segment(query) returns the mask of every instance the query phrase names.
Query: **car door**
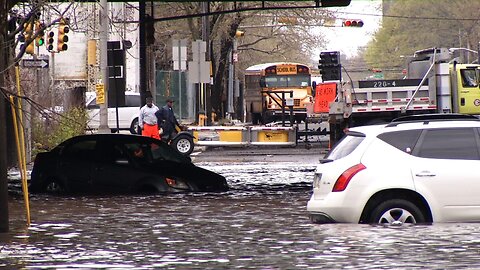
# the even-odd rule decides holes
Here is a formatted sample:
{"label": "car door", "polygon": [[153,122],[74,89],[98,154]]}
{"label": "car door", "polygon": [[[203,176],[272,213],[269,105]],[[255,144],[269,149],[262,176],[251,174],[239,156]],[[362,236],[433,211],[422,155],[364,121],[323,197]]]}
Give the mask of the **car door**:
{"label": "car door", "polygon": [[92,167],[97,156],[97,141],[93,136],[90,138],[84,136],[81,140],[77,140],[68,145],[61,151],[57,170],[59,177],[65,184],[67,189],[73,192],[80,192],[87,191],[90,189],[92,182]]}
{"label": "car door", "polygon": [[119,140],[110,139],[102,142],[100,148],[102,149],[99,162],[94,166],[94,183],[95,187],[98,191],[110,193],[123,192],[129,192],[131,188],[135,183],[140,175],[137,168],[128,154],[123,141]]}
{"label": "car door", "polygon": [[449,128],[447,129],[434,129],[424,130],[411,155],[417,157],[412,159],[412,174],[416,188],[429,202],[432,209],[434,220],[443,222],[456,221],[480,221],[480,158],[478,130],[471,128]]}

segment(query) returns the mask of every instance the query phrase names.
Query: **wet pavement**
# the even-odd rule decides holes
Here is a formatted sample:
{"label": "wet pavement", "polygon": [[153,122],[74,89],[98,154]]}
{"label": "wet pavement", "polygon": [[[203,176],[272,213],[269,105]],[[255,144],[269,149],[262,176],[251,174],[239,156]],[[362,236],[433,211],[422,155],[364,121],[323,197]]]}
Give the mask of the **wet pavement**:
{"label": "wet pavement", "polygon": [[231,187],[230,191],[222,193],[206,193],[163,195],[57,197],[44,195],[32,195],[31,200],[32,226],[25,228],[25,214],[22,197],[12,193],[10,200],[11,232],[0,235],[0,266],[13,269],[85,269],[92,268],[115,269],[351,269],[480,269],[479,253],[480,231],[478,224],[440,224],[416,226],[389,227],[352,224],[315,225],[310,222],[306,210],[306,204],[311,192],[311,184],[315,167],[322,155],[321,149],[307,150],[298,148],[273,150],[269,149],[210,149],[194,156],[194,162],[198,165],[224,175]]}

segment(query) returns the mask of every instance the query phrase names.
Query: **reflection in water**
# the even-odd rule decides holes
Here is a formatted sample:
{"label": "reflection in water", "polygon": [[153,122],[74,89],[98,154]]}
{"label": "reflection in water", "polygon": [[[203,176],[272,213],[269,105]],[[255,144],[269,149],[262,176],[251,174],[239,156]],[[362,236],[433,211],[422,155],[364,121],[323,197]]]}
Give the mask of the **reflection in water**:
{"label": "reflection in water", "polygon": [[225,193],[217,193],[135,196],[58,197],[42,195],[31,197],[32,226],[23,230],[24,219],[23,200],[13,196],[10,202],[11,233],[1,235],[0,265],[15,268],[53,269],[64,268],[153,269],[301,269],[312,268],[335,269],[341,268],[362,269],[413,269],[478,268],[480,230],[476,224],[437,224],[430,226],[416,226],[392,227],[346,224],[315,225],[310,223],[306,211],[306,203],[309,197],[314,165],[299,168],[298,165],[285,163],[272,166],[260,163],[246,164],[199,164],[226,176],[233,190]]}

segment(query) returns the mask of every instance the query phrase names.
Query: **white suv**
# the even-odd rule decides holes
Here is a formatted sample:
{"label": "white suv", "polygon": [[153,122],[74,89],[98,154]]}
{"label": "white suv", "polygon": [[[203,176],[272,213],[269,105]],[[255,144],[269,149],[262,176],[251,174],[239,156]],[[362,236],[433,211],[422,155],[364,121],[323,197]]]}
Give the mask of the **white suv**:
{"label": "white suv", "polygon": [[307,210],[312,221],[318,223],[344,222],[349,223],[381,223],[392,224],[446,222],[480,222],[480,120],[473,116],[454,114],[433,115],[421,115],[398,118],[386,125],[356,127],[348,130],[345,136],[320,163],[316,170],[313,186],[313,193],[307,205]]}
{"label": "white suv", "polygon": [[[118,120],[119,118],[118,129],[121,130],[129,130],[133,134],[137,134],[138,130],[138,117],[140,109],[141,103],[140,93],[134,92],[125,92],[125,106],[118,107]],[[100,122],[100,111],[99,106],[96,102],[96,97],[95,92],[87,92],[86,99],[86,106],[89,117],[87,124],[87,129],[98,129]],[[108,111],[108,127],[113,131],[117,130],[117,116],[116,108],[109,106]]]}

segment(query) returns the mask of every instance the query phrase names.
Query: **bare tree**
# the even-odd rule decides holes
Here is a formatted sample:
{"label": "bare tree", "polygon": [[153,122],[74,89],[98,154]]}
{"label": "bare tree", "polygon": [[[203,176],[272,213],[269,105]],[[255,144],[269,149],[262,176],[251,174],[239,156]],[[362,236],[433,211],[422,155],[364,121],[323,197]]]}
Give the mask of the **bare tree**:
{"label": "bare tree", "polygon": [[[214,2],[209,6],[210,11],[220,13],[208,17],[210,33],[210,50],[214,80],[214,84],[211,93],[211,104],[215,112],[223,112],[226,94],[226,81],[228,69],[228,56],[235,38],[238,44],[239,60],[236,66],[238,75],[243,76],[243,71],[249,66],[263,62],[284,61],[290,61],[301,62],[310,64],[314,48],[325,46],[325,41],[322,36],[314,36],[311,31],[312,26],[321,26],[324,20],[334,16],[324,9],[294,9],[298,2],[285,2],[281,1],[269,4],[276,6],[289,6],[293,9],[277,10],[259,10],[226,14],[220,14],[222,10],[231,9],[234,4],[238,8],[250,5],[261,5],[257,2],[240,2],[234,3]],[[201,18],[194,17],[175,21],[160,22],[155,25],[156,35],[156,40],[155,44],[157,60],[157,68],[166,69],[171,68],[169,53],[170,40],[174,38],[178,39],[182,38],[196,40],[201,38],[202,29]],[[202,13],[201,4],[192,2],[185,3],[160,3],[155,6],[155,17],[178,15],[188,15]],[[237,31],[242,31],[246,34],[240,38],[236,37]]]}

